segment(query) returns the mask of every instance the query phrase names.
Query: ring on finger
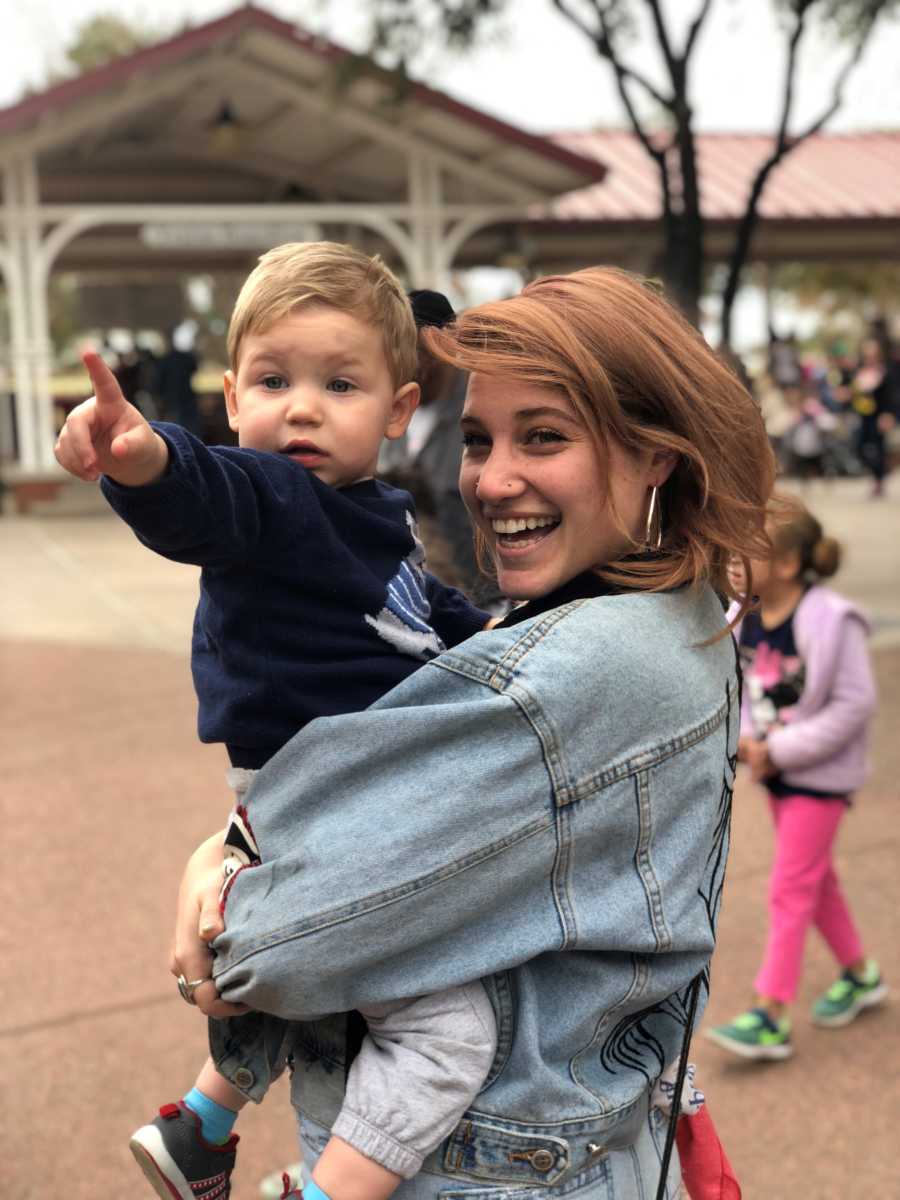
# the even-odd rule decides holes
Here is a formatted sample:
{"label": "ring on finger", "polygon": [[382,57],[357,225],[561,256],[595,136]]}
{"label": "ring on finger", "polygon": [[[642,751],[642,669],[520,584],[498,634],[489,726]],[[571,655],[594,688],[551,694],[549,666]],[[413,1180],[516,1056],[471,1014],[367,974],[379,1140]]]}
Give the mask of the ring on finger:
{"label": "ring on finger", "polygon": [[178,990],[182,998],[190,1005],[195,1006],[197,1002],[194,997],[194,992],[197,987],[204,983],[212,980],[211,976],[204,977],[196,980],[188,981],[182,973],[177,976],[177,984]]}

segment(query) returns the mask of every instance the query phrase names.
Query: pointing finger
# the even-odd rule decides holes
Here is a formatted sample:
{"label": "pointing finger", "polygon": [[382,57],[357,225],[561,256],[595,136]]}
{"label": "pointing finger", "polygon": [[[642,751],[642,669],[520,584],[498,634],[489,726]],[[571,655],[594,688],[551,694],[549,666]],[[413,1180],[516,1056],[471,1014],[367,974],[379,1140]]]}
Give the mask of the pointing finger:
{"label": "pointing finger", "polygon": [[124,406],[126,402],[118,382],[110,369],[96,351],[88,350],[82,353],[82,360],[90,376],[98,406],[102,407],[111,406]]}

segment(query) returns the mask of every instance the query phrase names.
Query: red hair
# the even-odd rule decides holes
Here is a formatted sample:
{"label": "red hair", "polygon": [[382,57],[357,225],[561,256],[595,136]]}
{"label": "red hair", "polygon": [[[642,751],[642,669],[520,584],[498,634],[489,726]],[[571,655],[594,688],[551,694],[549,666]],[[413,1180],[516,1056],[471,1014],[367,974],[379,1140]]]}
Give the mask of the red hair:
{"label": "red hair", "polygon": [[596,565],[597,574],[610,582],[641,590],[664,590],[707,581],[721,593],[736,597],[727,578],[727,561],[733,554],[744,560],[765,556],[772,550],[765,529],[765,509],[775,478],[775,462],[757,404],[732,371],[652,284],[618,269],[598,267],[536,280],[512,298],[479,306],[461,314],[454,325],[423,331],[423,340],[435,356],[467,371],[501,376],[553,389],[566,396],[595,439],[603,463],[613,441],[629,452],[670,450],[678,457],[676,466],[660,491],[662,538],[658,553]]}

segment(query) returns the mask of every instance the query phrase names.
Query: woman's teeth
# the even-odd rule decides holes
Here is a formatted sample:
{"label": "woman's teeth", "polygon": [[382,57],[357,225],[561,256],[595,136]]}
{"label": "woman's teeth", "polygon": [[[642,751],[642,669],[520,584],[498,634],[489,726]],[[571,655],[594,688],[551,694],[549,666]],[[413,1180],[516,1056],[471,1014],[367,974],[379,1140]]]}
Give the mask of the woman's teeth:
{"label": "woman's teeth", "polygon": [[494,519],[491,523],[494,532],[498,534],[509,534],[516,533],[557,524],[558,518],[540,517],[528,517],[530,518],[506,519]]}

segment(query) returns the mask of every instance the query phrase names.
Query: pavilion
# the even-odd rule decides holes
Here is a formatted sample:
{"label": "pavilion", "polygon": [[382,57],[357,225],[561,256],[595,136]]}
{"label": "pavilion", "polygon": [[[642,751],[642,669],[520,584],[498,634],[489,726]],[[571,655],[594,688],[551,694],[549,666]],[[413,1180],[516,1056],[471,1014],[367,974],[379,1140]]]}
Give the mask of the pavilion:
{"label": "pavilion", "polygon": [[[48,292],[51,272],[118,273],[129,279],[248,269],[262,249],[286,240],[332,237],[382,253],[412,286],[442,286],[451,267],[509,263],[533,270],[566,269],[601,261],[653,272],[660,251],[659,188],[652,164],[631,135],[620,131],[536,136],[485,114],[249,6],[0,109],[0,270],[10,313],[10,368],[0,390],[14,393],[17,460],[3,474],[32,479],[54,470]],[[809,259],[880,261],[900,258],[900,133],[812,137],[778,167],[763,198],[762,220],[753,248],[754,261]],[[751,175],[769,143],[763,136],[705,135],[699,141],[710,260],[724,258]]]}

